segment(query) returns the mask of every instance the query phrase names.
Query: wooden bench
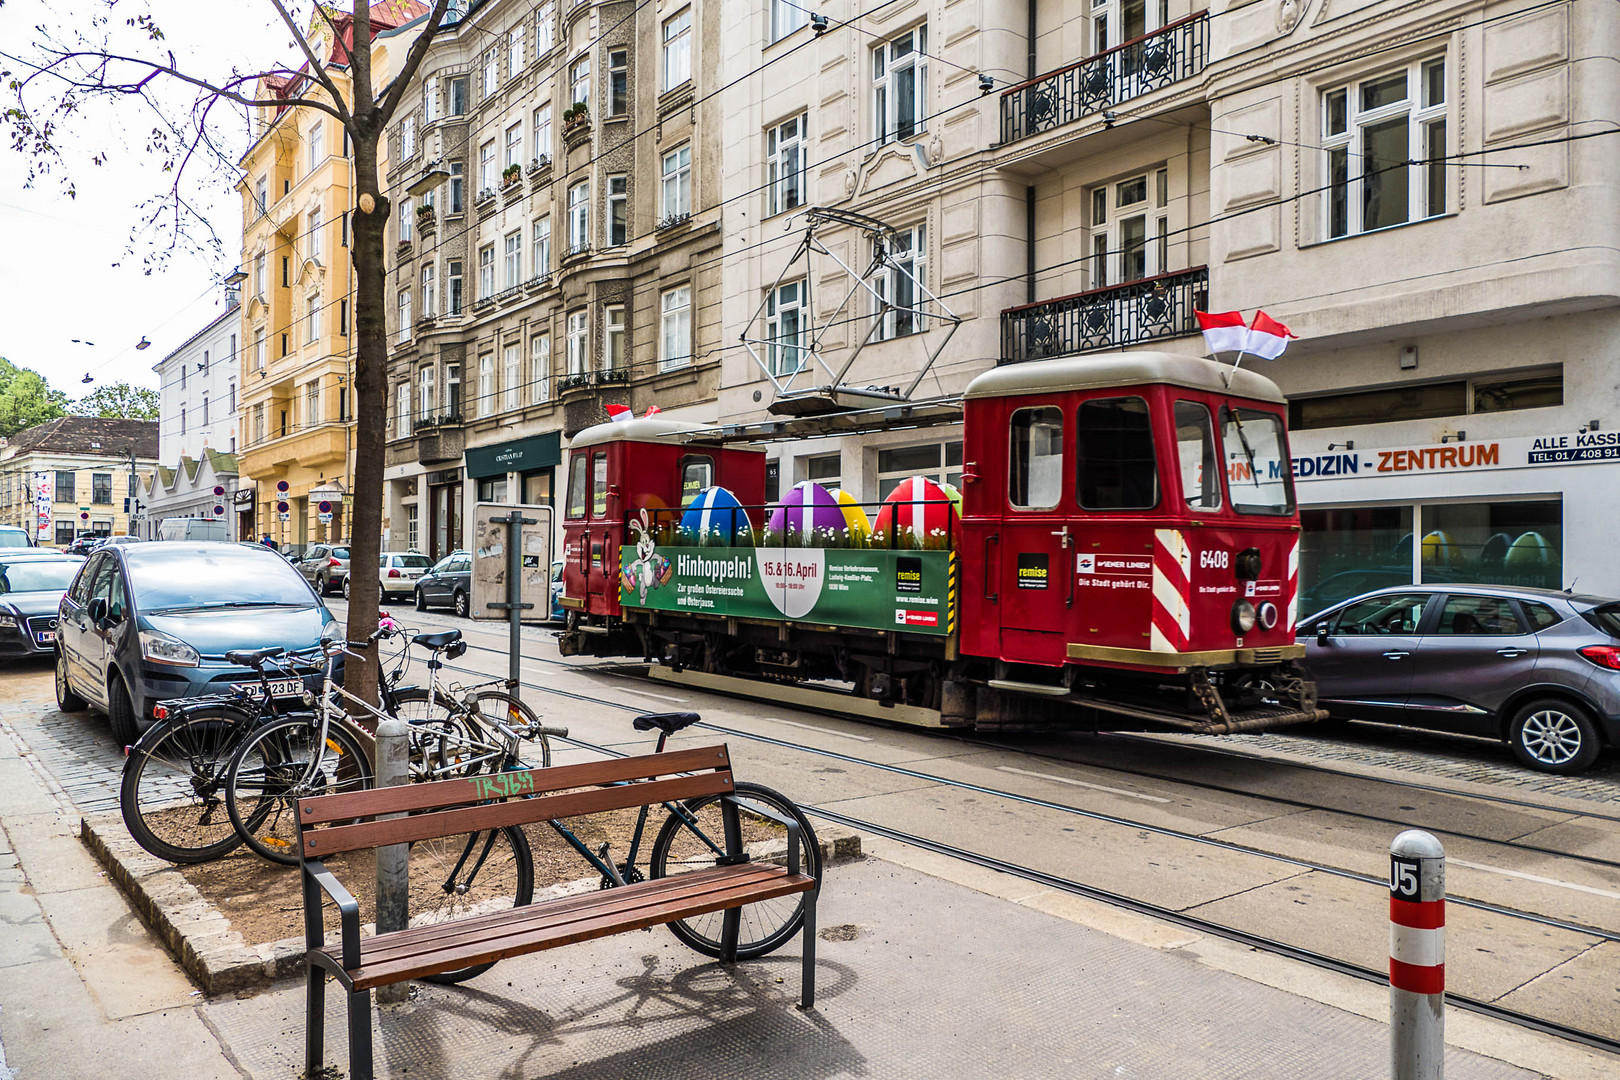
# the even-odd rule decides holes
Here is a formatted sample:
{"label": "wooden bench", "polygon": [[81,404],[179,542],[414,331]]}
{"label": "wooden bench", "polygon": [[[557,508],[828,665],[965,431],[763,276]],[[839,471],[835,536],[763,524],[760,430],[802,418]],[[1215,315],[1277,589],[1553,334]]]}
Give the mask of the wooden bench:
{"label": "wooden bench", "polygon": [[[322,861],[341,853],[637,807],[712,795],[731,796],[735,788],[725,745],[588,763],[307,798],[297,802],[307,950],[306,1076],[323,1076],[325,979],[330,975],[346,988],[351,1080],[372,1080],[371,993],[372,988],[723,910],[722,963],[735,961],[742,905],[803,893],[801,1008],[813,1006],[816,878],[800,872],[801,829],[792,819],[776,819],[789,832],[786,866],[748,861],[736,801],[722,799],[726,857],[711,868],[365,937],[361,935],[358,903]],[[337,904],[342,938],[335,948],[325,945],[322,892]]]}

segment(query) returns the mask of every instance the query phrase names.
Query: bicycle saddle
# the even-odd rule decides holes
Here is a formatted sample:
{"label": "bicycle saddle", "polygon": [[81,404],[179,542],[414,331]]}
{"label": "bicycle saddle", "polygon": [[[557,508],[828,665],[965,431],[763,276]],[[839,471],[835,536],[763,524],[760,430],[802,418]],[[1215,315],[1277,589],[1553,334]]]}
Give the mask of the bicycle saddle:
{"label": "bicycle saddle", "polygon": [[699,714],[692,712],[669,712],[663,713],[642,714],[633,720],[634,729],[641,731],[648,731],[656,728],[668,734],[673,734],[684,728],[699,722],[701,718]]}
{"label": "bicycle saddle", "polygon": [[432,634],[419,634],[413,639],[413,644],[432,650],[445,648],[461,640],[462,635],[459,630],[449,630]]}
{"label": "bicycle saddle", "polygon": [[283,655],[287,651],[282,647],[268,647],[254,650],[236,650],[225,652],[224,657],[228,663],[249,667],[259,670],[265,660],[272,659]]}

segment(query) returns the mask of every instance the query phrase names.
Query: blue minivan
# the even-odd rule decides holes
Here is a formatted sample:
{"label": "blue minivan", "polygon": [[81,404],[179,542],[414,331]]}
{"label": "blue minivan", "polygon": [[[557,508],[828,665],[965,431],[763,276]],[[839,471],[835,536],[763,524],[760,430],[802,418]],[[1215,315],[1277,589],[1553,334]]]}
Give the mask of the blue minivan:
{"label": "blue minivan", "polygon": [[[308,649],[343,633],[338,623],[294,566],[267,548],[230,542],[175,542],[104,546],[90,556],[61,600],[58,616],[56,698],[63,711],[79,711],[90,705],[107,714],[114,737],[121,745],[133,744],[159,701],[228,690],[232,684],[254,681],[252,670],[225,661],[226,652],[280,646],[290,651]],[[301,693],[305,686],[288,684],[286,693]]]}

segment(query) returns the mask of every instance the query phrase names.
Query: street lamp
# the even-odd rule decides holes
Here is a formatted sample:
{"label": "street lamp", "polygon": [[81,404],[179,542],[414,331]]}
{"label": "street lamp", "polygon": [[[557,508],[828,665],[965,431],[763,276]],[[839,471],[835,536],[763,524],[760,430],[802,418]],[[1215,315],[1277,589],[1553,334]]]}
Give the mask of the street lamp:
{"label": "street lamp", "polygon": [[435,189],[446,180],[450,178],[450,174],[444,167],[441,160],[435,160],[426,166],[421,176],[406,187],[407,193],[414,197],[419,197]]}
{"label": "street lamp", "polygon": [[247,280],[248,275],[239,265],[229,274],[223,279],[225,285],[233,287],[238,286]]}

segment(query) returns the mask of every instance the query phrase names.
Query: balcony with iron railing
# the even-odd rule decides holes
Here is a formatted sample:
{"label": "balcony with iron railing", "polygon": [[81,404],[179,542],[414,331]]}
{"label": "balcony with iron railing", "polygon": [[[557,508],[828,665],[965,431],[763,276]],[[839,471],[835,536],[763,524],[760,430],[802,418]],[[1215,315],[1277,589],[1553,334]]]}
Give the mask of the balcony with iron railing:
{"label": "balcony with iron railing", "polygon": [[1193,335],[1200,332],[1194,312],[1207,307],[1208,268],[1201,266],[1003,310],[1001,317],[1002,351],[999,363],[1023,362]]}
{"label": "balcony with iron railing", "polygon": [[1160,29],[1004,91],[1001,98],[1001,144],[1006,144],[1051,130],[1192,77],[1205,69],[1209,53],[1208,10],[1187,16]]}

